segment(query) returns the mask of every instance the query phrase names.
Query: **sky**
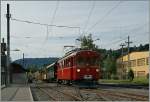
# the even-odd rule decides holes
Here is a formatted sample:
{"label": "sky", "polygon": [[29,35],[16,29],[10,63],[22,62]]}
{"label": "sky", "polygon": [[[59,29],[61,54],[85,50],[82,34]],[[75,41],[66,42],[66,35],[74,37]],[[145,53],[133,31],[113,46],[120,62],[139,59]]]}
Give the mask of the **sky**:
{"label": "sky", "polygon": [[[49,27],[41,25],[24,22],[20,22],[13,20],[10,21],[10,39],[11,59],[14,60],[22,58],[22,53],[25,53],[25,58],[56,57],[62,57],[64,53],[63,46],[68,45],[79,46],[80,42],[75,41],[79,36],[84,35],[92,34],[94,40],[99,38],[101,40],[97,40],[94,42],[99,48],[112,49],[116,49],[120,48],[120,44],[126,42],[128,34],[132,42],[131,46],[142,44],[145,44],[149,42],[149,29],[148,31],[149,25],[149,5],[148,1],[88,1],[1,1],[1,20],[2,24],[1,29],[1,37],[4,37],[6,39],[7,32],[6,23],[7,23],[5,15],[6,13],[6,6],[8,2],[10,4],[10,8],[11,18],[18,19],[26,21],[37,22],[43,24],[55,25],[59,26],[80,27],[78,28],[72,28],[49,26]],[[18,49],[21,51],[12,51]]]}

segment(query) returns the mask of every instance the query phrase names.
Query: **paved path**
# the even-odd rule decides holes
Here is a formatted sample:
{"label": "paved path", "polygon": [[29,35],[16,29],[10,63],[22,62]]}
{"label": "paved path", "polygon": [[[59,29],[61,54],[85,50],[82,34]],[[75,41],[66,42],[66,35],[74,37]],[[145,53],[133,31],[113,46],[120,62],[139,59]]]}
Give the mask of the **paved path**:
{"label": "paved path", "polygon": [[2,101],[29,101],[27,102],[32,101],[33,101],[33,98],[31,92],[30,87],[26,85],[27,86],[12,85],[14,86],[6,87],[8,88],[3,88],[1,91],[1,97]]}

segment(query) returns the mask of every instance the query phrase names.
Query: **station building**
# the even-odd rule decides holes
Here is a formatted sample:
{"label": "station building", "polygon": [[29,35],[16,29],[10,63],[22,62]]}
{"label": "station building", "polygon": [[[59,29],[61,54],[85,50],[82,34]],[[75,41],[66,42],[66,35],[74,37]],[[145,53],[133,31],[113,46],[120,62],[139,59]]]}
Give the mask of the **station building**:
{"label": "station building", "polygon": [[124,55],[124,56],[118,58],[117,61],[117,72],[120,79],[121,79],[126,76],[128,69],[130,68],[132,69],[134,73],[134,77],[143,77],[147,78],[146,77],[149,73],[149,60],[150,62],[149,58],[150,59],[149,55],[149,51],[141,51],[143,52],[139,51],[141,52],[132,52],[129,54],[130,58],[129,67],[128,64],[128,55]]}

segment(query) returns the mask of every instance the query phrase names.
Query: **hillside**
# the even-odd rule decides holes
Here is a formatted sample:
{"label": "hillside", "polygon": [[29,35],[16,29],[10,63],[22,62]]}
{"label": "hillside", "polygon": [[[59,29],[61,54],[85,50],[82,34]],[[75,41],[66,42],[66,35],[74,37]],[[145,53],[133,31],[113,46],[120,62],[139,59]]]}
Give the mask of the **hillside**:
{"label": "hillside", "polygon": [[24,61],[24,67],[23,64],[23,59],[19,59],[14,61],[16,63],[21,65],[26,69],[30,67],[31,66],[36,66],[36,68],[40,68],[44,65],[47,65],[52,63],[56,61],[57,59],[58,61],[58,58],[52,57],[48,58],[25,58]]}

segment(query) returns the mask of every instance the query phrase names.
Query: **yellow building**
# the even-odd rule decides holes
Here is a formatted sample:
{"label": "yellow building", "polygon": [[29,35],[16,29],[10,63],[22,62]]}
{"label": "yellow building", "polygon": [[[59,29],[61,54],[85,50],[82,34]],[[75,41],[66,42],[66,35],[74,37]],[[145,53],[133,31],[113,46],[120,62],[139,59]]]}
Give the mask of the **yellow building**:
{"label": "yellow building", "polygon": [[130,67],[134,72],[134,76],[137,77],[146,77],[148,75],[149,71],[149,51],[143,51],[141,52],[133,52],[129,54],[130,58],[130,62],[128,67],[128,55],[124,55],[124,56],[117,59],[117,68],[118,76],[121,78],[126,75],[126,73]]}

